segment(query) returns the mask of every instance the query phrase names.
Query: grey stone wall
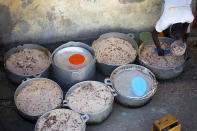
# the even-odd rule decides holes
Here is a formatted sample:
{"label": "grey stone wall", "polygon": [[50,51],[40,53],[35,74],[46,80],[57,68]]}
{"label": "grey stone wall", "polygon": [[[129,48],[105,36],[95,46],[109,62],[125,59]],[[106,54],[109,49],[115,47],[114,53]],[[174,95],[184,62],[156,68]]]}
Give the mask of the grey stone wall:
{"label": "grey stone wall", "polygon": [[128,3],[124,4],[118,0],[0,0],[0,31],[2,35],[3,41],[6,44],[18,42],[19,43],[26,43],[30,42],[37,43],[52,43],[61,41],[72,40],[76,40],[92,38],[97,37],[101,34],[105,32],[113,31],[126,32],[136,32],[142,30],[151,30],[160,15],[160,11],[161,3],[159,0],[142,0],[138,1],[136,0],[129,4]]}
{"label": "grey stone wall", "polygon": [[156,22],[160,16],[161,4],[161,0],[0,0],[0,31],[4,44],[17,43],[37,43],[41,44],[52,43],[71,40],[79,40],[97,38],[101,34],[105,32],[115,31],[122,32],[131,32],[150,31],[154,26]]}

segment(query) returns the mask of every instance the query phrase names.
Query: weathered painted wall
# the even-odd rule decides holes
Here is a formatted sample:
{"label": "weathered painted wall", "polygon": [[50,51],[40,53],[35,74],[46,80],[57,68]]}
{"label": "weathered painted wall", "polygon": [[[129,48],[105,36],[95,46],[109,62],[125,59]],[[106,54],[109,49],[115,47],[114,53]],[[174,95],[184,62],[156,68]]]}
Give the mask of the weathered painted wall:
{"label": "weathered painted wall", "polygon": [[131,31],[150,30],[154,25],[160,15],[161,1],[159,0],[139,0],[139,3],[135,0],[130,4],[120,4],[120,0],[0,0],[0,32],[2,33],[3,41],[4,43],[23,42],[27,42],[31,41],[41,43],[50,43],[72,39],[80,39],[85,38],[94,37],[100,34],[109,30],[121,30],[126,32]]}

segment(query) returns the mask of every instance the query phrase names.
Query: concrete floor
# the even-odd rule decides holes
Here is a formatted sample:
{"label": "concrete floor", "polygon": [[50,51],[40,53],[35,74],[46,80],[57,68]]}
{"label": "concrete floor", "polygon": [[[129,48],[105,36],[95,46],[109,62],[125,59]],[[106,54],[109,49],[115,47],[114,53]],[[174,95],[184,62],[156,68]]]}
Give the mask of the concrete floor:
{"label": "concrete floor", "polygon": [[[197,131],[197,70],[197,51],[190,51],[191,59],[187,62],[186,67],[183,73],[177,78],[172,80],[166,81],[159,81],[159,85],[158,90],[156,94],[150,102],[146,105],[140,108],[133,108],[135,109],[125,107],[119,104],[115,103],[113,110],[109,118],[100,124],[94,125],[88,125],[86,131],[150,131],[153,122],[158,119],[170,113],[176,116],[182,126],[182,131]],[[12,101],[2,102],[1,99],[13,99],[13,95],[15,90],[17,86],[12,84],[11,82],[7,80],[2,66],[0,68],[0,104],[10,105],[11,107],[0,106],[0,131],[34,131],[34,123],[26,120],[21,117],[17,112],[16,108],[12,107],[14,104]],[[98,73],[97,76],[97,80],[102,81],[105,77]]]}

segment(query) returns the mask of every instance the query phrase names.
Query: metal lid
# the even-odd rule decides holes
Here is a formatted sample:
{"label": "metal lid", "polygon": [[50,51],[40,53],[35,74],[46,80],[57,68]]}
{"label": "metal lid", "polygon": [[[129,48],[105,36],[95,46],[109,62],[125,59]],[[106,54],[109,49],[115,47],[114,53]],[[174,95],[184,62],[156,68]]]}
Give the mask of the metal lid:
{"label": "metal lid", "polygon": [[154,82],[152,77],[151,75],[140,70],[133,68],[135,69],[129,69],[123,70],[114,76],[114,87],[121,95],[131,97],[142,97],[144,96],[152,90]]}
{"label": "metal lid", "polygon": [[74,70],[80,69],[88,65],[93,59],[93,57],[89,51],[83,48],[79,47],[68,47],[61,49],[56,52],[53,57],[53,60],[55,64],[61,68],[65,69]]}

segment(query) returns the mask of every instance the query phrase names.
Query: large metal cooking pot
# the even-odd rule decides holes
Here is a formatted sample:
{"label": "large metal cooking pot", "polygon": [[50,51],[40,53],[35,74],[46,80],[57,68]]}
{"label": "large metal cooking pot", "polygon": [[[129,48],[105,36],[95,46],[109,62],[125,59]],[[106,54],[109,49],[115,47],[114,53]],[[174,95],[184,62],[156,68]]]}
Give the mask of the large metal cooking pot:
{"label": "large metal cooking pot", "polygon": [[[116,99],[117,100],[124,105],[132,107],[136,107],[141,106],[147,103],[153,96],[156,92],[157,88],[157,82],[155,77],[153,73],[148,69],[142,66],[133,64],[127,64],[129,65],[124,65],[117,68],[113,71],[110,77],[105,79],[105,84],[113,87],[115,90],[117,94]],[[143,96],[137,97],[139,96],[134,96],[126,95],[122,93],[120,93],[120,89],[123,87],[118,87],[118,86],[114,84],[117,82],[121,83],[125,86],[126,83],[122,83],[124,78],[120,77],[121,78],[117,81],[114,80],[118,77],[117,76],[123,73],[127,72],[129,71],[138,71],[142,72],[142,74],[149,78],[150,78],[151,82],[149,87],[147,87],[147,91]],[[127,76],[126,77],[130,79],[131,75]],[[130,82],[128,86],[130,87]]]}
{"label": "large metal cooking pot", "polygon": [[[48,115],[53,112],[56,112],[56,110],[69,110],[67,109],[56,109],[52,110],[43,114],[37,121],[35,127],[34,131],[37,131],[37,126],[40,120],[41,120]],[[82,120],[83,120],[84,128],[80,131],[85,131],[86,127],[86,122],[87,122],[89,118],[88,115],[84,114],[78,114],[80,115]],[[73,110],[73,112],[74,112],[74,111]]]}
{"label": "large metal cooking pot", "polygon": [[128,34],[113,32],[109,33],[107,33],[100,36],[98,40],[97,38],[96,42],[95,40],[92,45],[97,43],[99,41],[103,39],[115,37],[115,38],[119,38],[127,41],[132,45],[134,49],[136,49],[137,52],[134,60],[130,62],[122,64],[117,65],[113,65],[104,63],[101,63],[97,61],[97,66],[102,73],[107,76],[111,76],[110,75],[114,69],[115,70],[118,67],[125,64],[129,64],[134,63],[136,58],[137,58],[138,50],[138,46],[135,40],[133,39],[135,38],[134,34],[130,33]]}
{"label": "large metal cooking pot", "polygon": [[17,84],[20,84],[22,81],[23,80],[27,78],[34,78],[43,77],[47,78],[49,76],[50,64],[49,65],[47,68],[39,73],[28,75],[19,74],[11,71],[6,67],[6,61],[9,57],[10,56],[15,53],[21,50],[26,48],[37,49],[44,51],[49,57],[50,59],[51,53],[47,49],[39,45],[33,44],[23,44],[25,45],[20,45],[11,49],[5,54],[4,61],[4,66],[6,73],[7,77],[13,82]]}
{"label": "large metal cooking pot", "polygon": [[[112,103],[107,106],[106,107],[106,108],[99,112],[91,113],[86,114],[89,116],[89,120],[86,122],[91,123],[99,123],[105,120],[110,114],[113,108],[113,105],[114,97],[111,102]],[[63,106],[65,106],[73,110],[75,110],[75,111],[83,114],[84,113],[71,108],[67,102],[68,93],[69,95],[73,90],[77,88],[80,83],[80,85],[82,84],[89,83],[93,81],[84,81],[79,83],[78,83],[74,85],[70,88],[66,94],[65,99],[63,102]],[[110,88],[111,92],[114,95],[112,96],[116,96],[117,95],[113,89],[103,83],[96,81],[97,82],[102,84],[108,88]]]}
{"label": "large metal cooking pot", "polygon": [[[139,63],[149,69],[155,74],[158,79],[171,79],[176,77],[182,73],[184,68],[185,61],[181,64],[176,67],[172,68],[160,68],[150,65],[141,59],[140,54],[142,53],[140,53],[143,47],[143,45],[149,44],[153,44],[154,43],[151,39],[151,41],[144,42],[144,43],[140,45],[139,50]],[[175,40],[170,38],[164,37],[163,38],[159,38],[159,40],[170,44],[174,42]]]}
{"label": "large metal cooking pot", "polygon": [[18,108],[16,102],[16,98],[22,89],[26,87],[26,86],[29,82],[38,80],[42,79],[50,81],[56,85],[62,92],[61,95],[62,93],[62,100],[60,104],[59,102],[59,105],[55,108],[60,108],[62,106],[63,96],[63,92],[59,85],[53,81],[49,79],[45,78],[36,78],[30,79],[28,78],[22,82],[18,87],[15,92],[14,97],[14,101],[20,115],[21,115],[25,118],[31,120],[36,120],[41,116],[33,116],[22,111]]}
{"label": "large metal cooking pot", "polygon": [[[78,82],[86,80],[93,80],[95,76],[95,63],[96,63],[94,50],[89,46],[83,43],[79,42],[69,42],[67,43],[62,45],[55,50],[52,54],[51,58],[53,70],[53,76],[55,81],[62,87],[64,91],[66,91],[73,85]],[[70,52],[70,55],[77,54],[82,54],[87,60],[88,58],[88,64],[82,67],[83,68],[77,67],[75,68],[77,69],[72,69],[65,67],[67,66],[62,66],[63,64],[58,63],[56,60],[57,57],[62,57],[61,60],[59,58],[59,62],[63,61],[64,59],[66,63],[66,59],[68,56]]]}

